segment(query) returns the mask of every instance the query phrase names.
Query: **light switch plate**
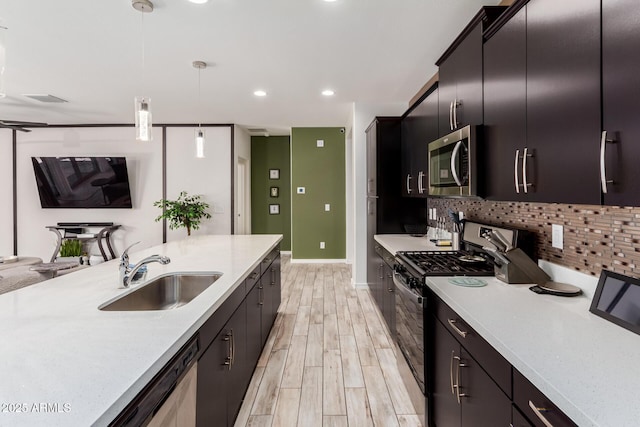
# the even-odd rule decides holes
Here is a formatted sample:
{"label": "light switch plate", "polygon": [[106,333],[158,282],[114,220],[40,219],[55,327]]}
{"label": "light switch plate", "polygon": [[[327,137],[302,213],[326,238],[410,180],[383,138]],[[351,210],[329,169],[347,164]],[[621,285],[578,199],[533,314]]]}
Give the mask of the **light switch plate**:
{"label": "light switch plate", "polygon": [[305,194],[306,190],[305,187],[297,187],[297,194]]}
{"label": "light switch plate", "polygon": [[552,224],[552,247],[562,250],[563,250],[563,226],[561,225],[556,224]]}
{"label": "light switch plate", "polygon": [[325,211],[330,211],[330,204],[325,204]]}
{"label": "light switch plate", "polygon": [[317,147],[324,147],[324,140],[317,140]]}
{"label": "light switch plate", "polygon": [[325,249],[325,242],[320,242],[320,249]]}

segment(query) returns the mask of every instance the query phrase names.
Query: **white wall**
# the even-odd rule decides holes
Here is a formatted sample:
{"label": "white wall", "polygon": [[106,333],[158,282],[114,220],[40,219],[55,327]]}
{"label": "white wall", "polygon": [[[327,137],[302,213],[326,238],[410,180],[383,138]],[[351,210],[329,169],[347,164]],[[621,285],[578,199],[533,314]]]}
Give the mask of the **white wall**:
{"label": "white wall", "polygon": [[[186,191],[191,195],[199,194],[203,196],[202,200],[210,205],[209,212],[213,218],[203,220],[198,230],[193,230],[191,235],[218,234],[231,234],[231,126],[205,127],[205,158],[200,159],[195,157],[195,144],[194,137],[195,127],[167,127],[167,199],[176,199],[181,191]],[[177,230],[167,230],[167,241],[181,240],[187,236],[186,229],[182,228]]]}
{"label": "white wall", "polygon": [[13,167],[12,163],[13,157],[12,150],[13,152],[13,131],[6,129],[0,129],[0,256],[13,255],[13,206],[12,202],[13,194]]}
{"label": "white wall", "polygon": [[353,173],[354,183],[352,196],[353,200],[355,222],[353,230],[355,257],[353,265],[352,280],[355,287],[362,287],[367,286],[367,279],[366,274],[367,266],[366,205],[366,137],[365,130],[376,116],[401,116],[408,107],[407,103],[376,104],[368,103],[354,103],[353,110],[353,125],[352,129],[353,137],[352,143],[353,155]]}
{"label": "white wall", "polygon": [[234,204],[236,214],[234,220],[234,228],[236,235],[240,228],[238,223],[239,219],[238,215],[239,191],[237,171],[237,167],[239,159],[243,159],[246,165],[248,175],[247,176],[247,186],[249,189],[249,194],[245,194],[245,208],[246,234],[251,234],[251,202],[250,186],[251,156],[251,138],[248,132],[244,129],[236,125],[234,127],[234,150],[235,154],[234,163],[234,187],[235,191]]}
{"label": "white wall", "polygon": [[[37,256],[48,262],[55,247],[55,235],[44,227],[59,222],[114,222],[123,226],[111,236],[117,255],[132,242],[141,241],[136,250],[162,243],[162,224],[153,220],[158,214],[158,208],[153,207],[153,202],[162,197],[162,130],[154,128],[154,140],[150,142],[135,142],[133,127],[51,128],[35,129],[29,133],[19,133],[17,143],[17,196],[18,254],[24,256]],[[40,203],[31,160],[31,156],[126,156],[133,209],[42,209]],[[89,253],[100,254],[95,246]]]}

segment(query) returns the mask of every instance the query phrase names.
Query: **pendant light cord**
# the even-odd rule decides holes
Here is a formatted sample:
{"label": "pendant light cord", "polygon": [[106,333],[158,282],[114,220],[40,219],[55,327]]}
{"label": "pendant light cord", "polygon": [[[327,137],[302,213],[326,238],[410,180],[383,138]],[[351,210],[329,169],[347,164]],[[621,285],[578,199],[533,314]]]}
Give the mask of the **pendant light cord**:
{"label": "pendant light cord", "polygon": [[[202,68],[198,68],[198,112],[201,111],[201,74]],[[199,129],[201,129],[201,121],[202,120],[200,120],[198,126]],[[200,116],[203,113],[199,113]],[[201,117],[199,117],[200,119],[201,119]]]}

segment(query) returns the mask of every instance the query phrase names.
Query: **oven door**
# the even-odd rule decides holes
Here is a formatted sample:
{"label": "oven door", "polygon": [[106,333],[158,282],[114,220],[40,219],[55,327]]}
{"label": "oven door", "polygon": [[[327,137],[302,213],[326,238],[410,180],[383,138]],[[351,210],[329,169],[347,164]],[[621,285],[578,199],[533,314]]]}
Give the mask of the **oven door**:
{"label": "oven door", "polygon": [[477,196],[477,187],[474,175],[475,171],[476,155],[475,151],[476,143],[476,127],[468,126],[461,129],[430,143],[428,152],[429,174],[429,195],[442,196]]}
{"label": "oven door", "polygon": [[423,298],[417,290],[411,288],[408,282],[410,278],[398,271],[394,271],[393,278],[395,288],[396,332],[397,343],[405,358],[420,388],[425,396],[424,337],[423,308]]}

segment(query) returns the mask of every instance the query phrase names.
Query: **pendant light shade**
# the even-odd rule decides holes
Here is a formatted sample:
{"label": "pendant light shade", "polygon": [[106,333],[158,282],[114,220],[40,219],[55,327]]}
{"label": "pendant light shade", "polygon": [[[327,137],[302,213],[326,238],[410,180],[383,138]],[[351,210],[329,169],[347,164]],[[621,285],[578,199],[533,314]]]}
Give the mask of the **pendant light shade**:
{"label": "pendant light shade", "polygon": [[[151,105],[150,98],[145,96],[136,96],[134,99],[135,125],[136,141],[153,141]],[[141,13],[141,31],[142,53],[142,66],[141,81],[145,81],[144,69],[145,67],[145,46],[144,23],[144,14],[153,12],[154,5],[150,0],[132,0],[132,7]]]}
{"label": "pendant light shade", "polygon": [[205,137],[205,133],[203,129],[198,127],[195,131],[196,153],[196,157],[199,158],[205,158],[204,149]]}
{"label": "pendant light shade", "polygon": [[[198,127],[195,131],[196,157],[199,158],[205,158],[204,150],[205,138],[205,133],[201,126],[201,123],[199,123]],[[200,114],[201,106],[200,107],[201,84],[201,71],[207,67],[206,63],[202,61],[194,61],[192,64],[194,68],[198,69],[198,114]]]}
{"label": "pendant light shade", "polygon": [[141,141],[153,141],[152,124],[152,118],[150,98],[141,96],[137,96],[134,101],[135,103],[135,118],[136,140]]}

